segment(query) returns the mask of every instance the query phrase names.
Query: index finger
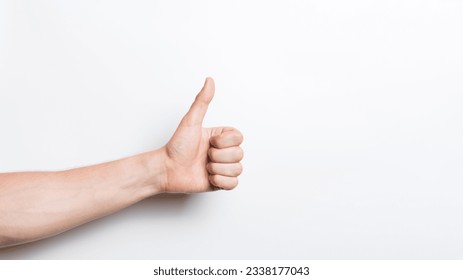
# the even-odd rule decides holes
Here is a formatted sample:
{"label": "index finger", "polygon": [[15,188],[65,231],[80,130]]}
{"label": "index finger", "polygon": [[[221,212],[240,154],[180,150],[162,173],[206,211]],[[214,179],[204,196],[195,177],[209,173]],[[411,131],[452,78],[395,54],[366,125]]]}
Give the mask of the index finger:
{"label": "index finger", "polygon": [[231,147],[235,146],[239,146],[243,141],[243,137],[242,133],[238,130],[234,128],[224,128],[223,130],[220,134],[213,136],[210,138],[210,142],[212,146],[219,149]]}

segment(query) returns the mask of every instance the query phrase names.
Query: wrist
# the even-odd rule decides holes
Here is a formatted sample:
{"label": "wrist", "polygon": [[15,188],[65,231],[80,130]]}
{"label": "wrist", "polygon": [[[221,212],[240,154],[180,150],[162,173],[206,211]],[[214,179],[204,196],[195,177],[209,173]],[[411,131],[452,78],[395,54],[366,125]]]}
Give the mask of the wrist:
{"label": "wrist", "polygon": [[141,163],[142,168],[144,173],[143,185],[147,187],[147,196],[151,196],[162,193],[166,191],[168,182],[167,178],[166,157],[165,149],[163,146],[162,148],[141,154],[139,155]]}

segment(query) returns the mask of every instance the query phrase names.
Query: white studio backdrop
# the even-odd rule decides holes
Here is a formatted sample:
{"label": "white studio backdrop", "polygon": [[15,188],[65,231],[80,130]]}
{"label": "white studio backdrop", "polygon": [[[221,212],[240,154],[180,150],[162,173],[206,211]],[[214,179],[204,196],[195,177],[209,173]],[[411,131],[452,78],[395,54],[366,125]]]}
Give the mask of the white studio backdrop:
{"label": "white studio backdrop", "polygon": [[191,195],[163,195],[149,199],[122,211],[46,240],[1,250],[1,259],[462,259],[463,254],[463,2],[455,0],[329,1],[0,1],[0,172],[28,170],[61,170],[116,159],[162,146],[170,137],[208,75],[215,77],[217,92],[205,121],[206,126],[228,125],[238,127],[245,136],[245,170],[235,191]]}

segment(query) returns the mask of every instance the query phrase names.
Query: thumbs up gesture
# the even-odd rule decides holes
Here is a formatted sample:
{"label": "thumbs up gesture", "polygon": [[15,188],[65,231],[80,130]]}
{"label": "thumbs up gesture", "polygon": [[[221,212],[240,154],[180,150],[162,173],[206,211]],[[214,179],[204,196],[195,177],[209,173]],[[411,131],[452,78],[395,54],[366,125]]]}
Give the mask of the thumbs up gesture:
{"label": "thumbs up gesture", "polygon": [[212,78],[207,78],[203,87],[196,97],[188,112],[183,118],[173,136],[164,148],[165,154],[166,182],[164,192],[173,192],[192,193],[209,191],[219,189],[224,189],[229,190],[235,188],[238,183],[237,176],[241,174],[242,170],[242,166],[240,162],[243,157],[243,151],[239,146],[243,140],[243,136],[237,129],[229,127],[203,128],[202,123],[210,102],[213,98],[215,90],[214,82]]}

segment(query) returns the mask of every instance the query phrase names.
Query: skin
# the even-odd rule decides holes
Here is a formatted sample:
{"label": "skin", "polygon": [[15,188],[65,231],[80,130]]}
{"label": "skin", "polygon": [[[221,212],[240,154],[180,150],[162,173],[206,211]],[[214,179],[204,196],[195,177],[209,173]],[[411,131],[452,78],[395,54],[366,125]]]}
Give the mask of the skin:
{"label": "skin", "polygon": [[202,122],[215,91],[213,78],[207,78],[204,85],[174,134],[167,144],[159,149],[115,161],[70,170],[51,172],[21,172],[0,174],[0,247],[12,246],[49,237],[120,210],[148,197],[162,193],[195,193],[211,191],[219,189],[230,190],[236,187],[242,170],[240,162],[243,157],[243,151],[239,146],[243,140],[242,134],[236,129],[229,127],[203,128]]}

